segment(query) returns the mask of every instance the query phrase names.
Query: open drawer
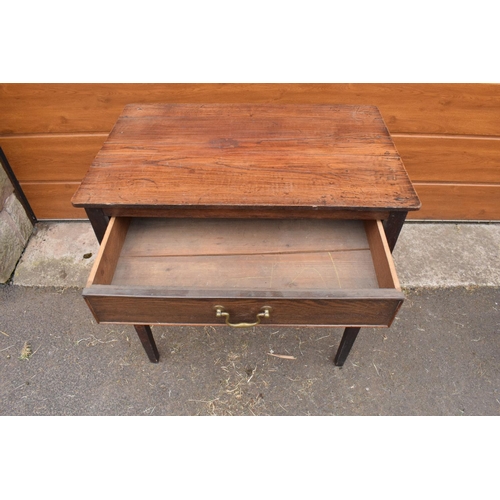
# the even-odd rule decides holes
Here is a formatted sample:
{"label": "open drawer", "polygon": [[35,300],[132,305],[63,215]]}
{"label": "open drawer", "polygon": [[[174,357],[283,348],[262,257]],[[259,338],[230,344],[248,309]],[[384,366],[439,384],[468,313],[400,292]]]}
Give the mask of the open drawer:
{"label": "open drawer", "polygon": [[132,218],[118,217],[111,220],[83,295],[98,323],[128,323],[136,325],[173,324],[251,326],[259,323],[273,325],[373,326],[390,326],[404,298],[400,288],[381,222],[373,220],[281,220]]}

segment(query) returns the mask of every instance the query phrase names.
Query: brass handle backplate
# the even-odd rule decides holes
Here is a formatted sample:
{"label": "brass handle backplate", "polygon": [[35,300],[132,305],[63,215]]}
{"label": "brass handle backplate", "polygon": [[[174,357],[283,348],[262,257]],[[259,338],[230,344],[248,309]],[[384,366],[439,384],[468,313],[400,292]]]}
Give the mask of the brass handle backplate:
{"label": "brass handle backplate", "polygon": [[239,323],[230,323],[230,315],[228,311],[224,311],[224,306],[217,305],[213,307],[216,311],[216,317],[219,318],[224,317],[226,325],[236,328],[246,328],[255,326],[260,324],[262,318],[266,318],[266,319],[270,317],[270,312],[272,308],[269,306],[263,306],[260,313],[257,313],[256,317],[256,321],[252,323],[243,322]]}

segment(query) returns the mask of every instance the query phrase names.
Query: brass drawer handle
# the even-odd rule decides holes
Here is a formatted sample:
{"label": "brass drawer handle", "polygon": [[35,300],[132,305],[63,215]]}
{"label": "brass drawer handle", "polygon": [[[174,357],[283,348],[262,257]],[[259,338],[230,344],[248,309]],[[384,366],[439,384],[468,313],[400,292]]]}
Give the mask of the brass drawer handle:
{"label": "brass drawer handle", "polygon": [[266,319],[270,317],[270,312],[272,308],[269,306],[264,306],[261,308],[262,312],[256,314],[256,322],[252,323],[240,322],[242,323],[230,323],[230,314],[224,310],[224,306],[217,305],[213,307],[216,309],[216,318],[225,317],[225,323],[229,326],[236,328],[246,328],[255,326],[260,324],[262,318],[266,318]]}

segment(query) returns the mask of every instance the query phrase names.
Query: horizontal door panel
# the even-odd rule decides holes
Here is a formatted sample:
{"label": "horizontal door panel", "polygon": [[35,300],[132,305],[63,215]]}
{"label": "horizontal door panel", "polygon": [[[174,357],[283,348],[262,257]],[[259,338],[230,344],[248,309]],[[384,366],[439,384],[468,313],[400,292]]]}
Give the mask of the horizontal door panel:
{"label": "horizontal door panel", "polygon": [[417,212],[409,212],[408,219],[442,220],[500,220],[500,185],[471,185],[449,184],[431,184],[415,183],[414,186],[422,203],[421,209]]}
{"label": "horizontal door panel", "polygon": [[2,119],[0,134],[70,132],[109,132],[125,105],[131,103],[199,103],[230,102],[261,103],[362,104],[378,106],[391,133],[401,132],[453,134],[500,135],[500,86],[495,84],[378,84],[4,84],[0,86],[0,112]]}
{"label": "horizontal door panel", "polygon": [[395,136],[393,138],[412,182],[447,182],[470,183],[500,183],[500,139],[453,138],[408,136]]}
{"label": "horizontal door panel", "polygon": [[93,160],[102,146],[107,136],[105,133],[100,135],[68,136],[48,135],[44,136],[0,137],[0,144],[17,178],[21,182],[50,181],[54,182],[81,181],[89,168]]}
{"label": "horizontal door panel", "polygon": [[22,189],[29,201],[31,207],[39,220],[48,219],[84,219],[87,217],[84,209],[72,207],[71,199],[80,183],[73,183],[45,182],[39,183],[35,182],[33,183],[21,183]]}

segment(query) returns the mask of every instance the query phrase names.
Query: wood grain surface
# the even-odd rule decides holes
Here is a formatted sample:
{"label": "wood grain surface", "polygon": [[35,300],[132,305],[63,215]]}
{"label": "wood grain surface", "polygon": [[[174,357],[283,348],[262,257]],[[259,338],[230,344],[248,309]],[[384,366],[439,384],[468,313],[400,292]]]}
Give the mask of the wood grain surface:
{"label": "wood grain surface", "polygon": [[313,210],[320,207],[332,210],[416,210],[420,204],[377,108],[372,106],[250,105],[246,104],[190,105],[130,105],[126,107],[92,165],[72,201],[76,207],[118,207],[123,206],[227,208],[253,207],[273,211],[273,207],[306,208]]}
{"label": "wood grain surface", "polygon": [[94,284],[111,284],[119,259],[123,244],[127,236],[130,220],[129,218],[111,218],[105,235],[101,243],[97,257],[88,280],[87,286]]}
{"label": "wood grain surface", "polygon": [[[336,288],[361,289],[378,288],[377,277],[363,221],[313,220],[203,220],[176,219],[175,220],[155,219],[133,219],[121,251],[112,280],[109,284],[124,286],[139,284],[146,286],[162,286],[195,289],[217,288],[250,290],[312,290]],[[377,262],[389,259],[390,253],[377,258]],[[376,227],[377,221],[370,221],[368,227]]]}
{"label": "wood grain surface", "polygon": [[252,322],[263,306],[272,306],[270,319],[262,320],[262,325],[331,326],[390,326],[404,298],[403,292],[388,289],[353,291],[333,290],[304,297],[297,293],[289,292],[284,298],[275,294],[263,292],[245,296],[240,293],[220,290],[202,290],[198,291],[178,290],[175,298],[161,290],[141,287],[111,287],[103,285],[95,285],[83,290],[83,296],[99,323],[121,323],[153,325],[157,324],[212,325],[224,326],[224,320],[217,319],[215,313],[215,305],[222,305],[231,315],[231,320],[235,322]]}

